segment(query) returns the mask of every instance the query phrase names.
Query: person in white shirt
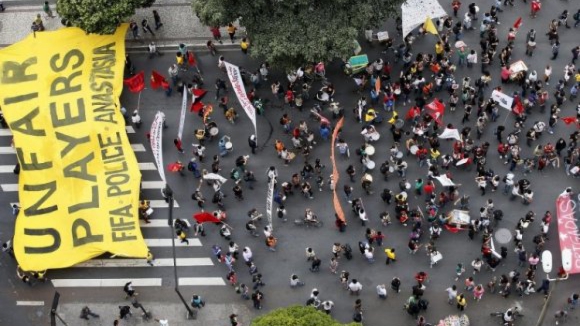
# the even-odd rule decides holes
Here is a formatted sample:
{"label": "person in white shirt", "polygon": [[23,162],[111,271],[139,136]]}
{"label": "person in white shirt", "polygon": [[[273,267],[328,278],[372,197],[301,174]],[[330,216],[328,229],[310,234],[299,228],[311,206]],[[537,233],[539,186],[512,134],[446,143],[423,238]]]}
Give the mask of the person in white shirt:
{"label": "person in white shirt", "polygon": [[358,280],[354,279],[349,283],[348,288],[351,294],[354,294],[359,295],[362,290],[362,284],[357,281]]}
{"label": "person in white shirt", "polygon": [[326,300],[321,304],[322,306],[322,308],[326,314],[331,314],[331,311],[334,305],[333,301],[327,300]]}
{"label": "person in white shirt", "polygon": [[382,299],[386,299],[387,297],[387,292],[385,284],[379,284],[381,285],[377,285],[376,289],[377,291],[377,295]]}

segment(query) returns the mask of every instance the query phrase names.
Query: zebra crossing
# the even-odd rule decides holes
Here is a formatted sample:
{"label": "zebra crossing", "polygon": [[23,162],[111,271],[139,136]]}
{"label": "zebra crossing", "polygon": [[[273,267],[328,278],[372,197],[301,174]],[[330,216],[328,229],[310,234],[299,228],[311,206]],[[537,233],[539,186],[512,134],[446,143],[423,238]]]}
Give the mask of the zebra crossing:
{"label": "zebra crossing", "polygon": [[[127,282],[132,281],[135,287],[160,287],[174,282],[165,269],[174,267],[174,261],[172,255],[172,240],[167,220],[168,212],[168,204],[163,198],[160,190],[166,185],[160,179],[149,147],[137,142],[133,143],[133,138],[137,138],[135,129],[131,126],[127,126],[126,131],[131,142],[131,146],[137,157],[139,168],[143,175],[142,188],[142,198],[150,201],[150,206],[154,209],[154,213],[149,222],[140,221],[141,230],[146,243],[155,258],[150,266],[145,259],[133,259],[126,257],[111,257],[104,255],[81,263],[67,269],[49,271],[49,278],[55,288],[84,288],[107,287],[122,287]],[[175,238],[176,255],[175,264],[181,277],[177,280],[181,286],[223,286],[227,284],[222,277],[214,277],[213,261],[210,257],[211,251],[205,247],[199,238],[191,237],[188,245]],[[18,204],[18,178],[13,172],[17,161],[14,149],[11,144],[12,134],[9,129],[0,129],[0,185],[3,201],[11,207]],[[181,206],[175,200],[173,208],[177,209]],[[191,226],[190,221],[184,221]]]}

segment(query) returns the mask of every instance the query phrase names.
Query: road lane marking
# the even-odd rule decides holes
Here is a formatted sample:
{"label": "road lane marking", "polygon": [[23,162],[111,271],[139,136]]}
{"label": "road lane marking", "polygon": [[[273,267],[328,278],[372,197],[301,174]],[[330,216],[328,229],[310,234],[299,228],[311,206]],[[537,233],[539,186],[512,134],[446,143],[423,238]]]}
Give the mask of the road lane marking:
{"label": "road lane marking", "polygon": [[178,281],[179,285],[184,286],[221,286],[226,285],[225,281],[222,278],[218,277],[182,277],[184,278],[179,278]]}
{"label": "road lane marking", "polygon": [[19,306],[44,306],[44,301],[16,301],[16,305]]}
{"label": "road lane marking", "polygon": [[[155,259],[153,262],[153,266],[148,265],[145,259],[114,259],[92,259],[73,266],[75,268],[102,268],[113,267],[117,268],[124,267],[173,267],[173,258],[165,258]],[[214,264],[210,258],[176,258],[176,264],[178,267],[201,266],[213,266]]]}
{"label": "road lane marking", "polygon": [[[172,239],[144,239],[148,247],[171,247],[172,245]],[[196,238],[192,238],[188,239],[189,243],[189,246],[185,243],[181,243],[180,239],[175,238],[175,246],[178,247],[198,247],[202,246],[201,242],[200,240]]]}
{"label": "road lane marking", "polygon": [[74,287],[122,287],[128,282],[132,282],[133,287],[155,287],[162,286],[162,278],[134,278],[130,279],[51,279],[52,283],[55,288]]}

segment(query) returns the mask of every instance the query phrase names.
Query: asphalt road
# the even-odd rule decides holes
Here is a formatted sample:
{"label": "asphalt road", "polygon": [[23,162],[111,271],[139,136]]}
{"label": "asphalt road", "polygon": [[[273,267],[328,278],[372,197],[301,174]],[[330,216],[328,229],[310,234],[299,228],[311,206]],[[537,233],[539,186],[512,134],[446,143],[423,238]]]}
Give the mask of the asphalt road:
{"label": "asphalt road", "polygon": [[[345,233],[338,233],[334,227],[331,193],[326,187],[322,192],[315,191],[314,200],[308,200],[297,194],[288,198],[286,205],[289,222],[302,215],[305,208],[312,208],[325,223],[322,229],[305,229],[274,219],[274,231],[279,240],[278,250],[274,254],[266,249],[263,237],[250,238],[244,228],[247,211],[254,207],[264,213],[266,198],[266,169],[273,164],[278,168],[280,182],[287,181],[302,168],[303,159],[299,157],[286,167],[276,156],[273,145],[275,139],[281,139],[290,147],[290,138],[282,132],[278,121],[283,113],[289,113],[295,123],[305,119],[311,129],[316,130],[317,124],[307,114],[286,108],[271,95],[269,83],[275,80],[286,81],[282,74],[275,72],[257,93],[269,100],[265,116],[258,116],[258,140],[263,149],[250,157],[248,168],[255,172],[258,181],[254,190],[244,189],[245,200],[239,203],[231,193],[232,181],[224,185],[228,222],[233,228],[233,238],[240,247],[251,246],[259,270],[264,276],[264,311],[292,304],[305,304],[313,287],[319,289],[321,300],[331,299],[336,305],[332,315],[344,323],[351,320],[355,298],[341,289],[338,277],[327,272],[333,242],[348,243],[354,248],[354,260],[340,259],[339,271],[346,270],[364,286],[361,296],[365,313],[365,325],[380,325],[387,319],[394,325],[413,325],[413,319],[402,310],[403,303],[410,296],[414,273],[426,270],[430,279],[424,297],[432,303],[424,315],[431,323],[457,311],[455,307],[447,305],[445,289],[454,283],[462,290],[462,281],[453,282],[456,263],[467,265],[479,255],[480,239],[470,241],[465,232],[451,233],[445,231],[436,244],[445,258],[431,270],[423,248],[414,256],[408,254],[406,246],[411,229],[396,222],[387,227],[382,227],[377,216],[386,209],[394,217],[394,207],[385,205],[377,195],[385,187],[396,191],[400,178],[394,177],[384,183],[375,168],[374,195],[364,195],[358,181],[353,184],[355,197],[362,197],[370,220],[367,226],[383,232],[387,236],[383,246],[397,248],[398,261],[386,267],[381,251],[377,251],[375,264],[368,264],[356,249],[358,241],[364,240],[365,228],[361,226],[342,197],[341,189],[348,179],[344,172],[349,163],[360,169],[353,150],[364,143],[360,135],[361,125],[356,122],[352,112],[357,100],[354,82],[340,72],[339,62],[327,66],[328,78],[337,87],[336,98],[345,109],[346,115],[342,136],[349,142],[352,155],[350,160],[337,159],[342,177],[337,187],[349,224]],[[548,41],[544,34],[550,21],[566,8],[573,12],[572,1],[549,1],[536,19],[529,19],[529,6],[518,1],[515,8],[508,7],[500,16],[500,49],[504,47],[508,28],[521,15],[525,21],[516,42],[513,60],[524,59],[529,68],[541,73],[548,62],[554,69],[553,79],[558,79],[570,58],[570,49],[578,44],[577,30],[560,29],[562,47],[558,60],[549,62],[550,51]],[[499,227],[512,231],[518,219],[531,209],[540,216],[547,210],[555,212],[555,198],[567,185],[577,189],[577,181],[566,177],[562,168],[555,170],[550,168],[543,174],[535,172],[528,176],[535,194],[534,203],[525,207],[520,200],[512,200],[498,192],[480,196],[474,181],[475,170],[451,169],[454,180],[462,185],[461,192],[471,195],[472,218],[478,216],[477,211],[489,197],[506,214]],[[184,140],[185,154],[178,154],[171,142],[177,131],[181,98],[177,92],[166,98],[162,91],[146,89],[141,96],[140,110],[144,126],[129,138],[132,143],[147,144],[145,133],[157,110],[165,112],[169,128],[164,131],[164,164],[178,160],[187,161],[191,156],[190,143],[194,142],[193,130],[201,126],[201,119],[195,114],[187,114]],[[175,302],[171,268],[116,269],[104,272],[100,269],[73,269],[49,272],[51,278],[90,278],[105,273],[104,277],[162,277],[164,282],[161,288],[139,289],[143,300],[168,301]],[[516,304],[522,306],[525,316],[520,325],[534,325],[544,302],[542,295],[534,294],[521,298],[514,294],[507,299],[486,292],[482,301],[475,303],[469,295],[466,311],[473,325],[494,325],[489,313]],[[0,301],[4,307],[14,307],[14,300],[43,300],[50,303],[53,291],[50,285],[27,288],[17,280],[14,274],[14,262],[3,256],[0,278],[2,295]],[[217,106],[211,118],[219,125],[220,136],[227,135],[233,138],[234,152],[222,159],[222,174],[227,178],[236,156],[250,154],[247,139],[254,128],[238,105],[239,118],[235,125],[228,124]],[[168,173],[168,181],[174,190],[179,207],[175,216],[187,218],[197,210],[190,196],[197,184],[191,177]],[[121,289],[111,288],[84,289],[67,288],[60,290],[63,302],[103,302],[121,296]],[[213,84],[216,78],[227,78],[217,67],[217,58],[201,50],[198,57],[208,92],[203,102],[215,104]],[[188,296],[195,290],[210,302],[241,303],[239,297],[228,286],[218,287],[184,287],[182,291]],[[147,77],[153,69],[165,74],[175,55],[170,52],[161,57],[150,59],[144,54],[131,55],[137,71],[144,70]],[[17,307],[14,314],[4,314],[2,323],[33,324],[46,318],[47,308]],[[202,239],[203,247],[180,252],[180,257],[210,257],[213,243],[225,249],[228,243],[217,234],[217,228],[208,225],[208,236]],[[552,313],[563,306],[568,295],[580,289],[577,277],[573,276],[554,293],[546,325],[553,324]],[[493,129],[497,123],[490,123],[481,140],[492,144],[486,165],[502,177],[507,173],[507,167],[496,155]],[[215,267],[179,267],[180,276],[225,276],[227,268],[214,260]],[[383,137],[374,145],[377,151],[372,159],[379,164],[387,158],[392,142],[388,124],[384,123],[378,127]],[[499,276],[517,267],[517,260],[510,242],[508,259],[493,273],[487,271],[475,276],[476,283],[486,284],[493,275]],[[331,172],[330,142],[318,139],[310,157],[320,158],[326,166],[323,175],[326,179]],[[389,284],[394,275],[402,279],[402,292],[397,294],[390,291],[386,302],[377,298],[375,290],[376,284]],[[222,52],[227,60],[246,69],[256,69],[260,63],[237,51]],[[534,27],[538,32],[538,47],[532,59],[524,56],[525,32]],[[309,273],[304,250],[312,246],[323,262],[321,273]],[[14,201],[15,193],[0,196],[0,206],[7,210],[1,223],[4,239],[12,223],[8,203]],[[554,253],[554,266],[560,266],[557,226],[553,223],[546,248]],[[574,129],[559,122],[554,135],[544,134],[539,142],[555,142],[560,136],[566,138]],[[416,41],[415,52],[432,52],[436,37],[428,35]],[[409,158],[408,181],[426,177],[427,168],[419,168],[414,159]],[[381,47],[363,45],[371,61],[379,56],[393,62],[393,53],[381,54]],[[524,244],[529,252],[533,247],[532,238],[539,230],[539,218],[524,235]],[[446,112],[443,122],[460,126],[463,109],[460,105],[456,113]],[[124,92],[121,99],[122,104],[130,110],[137,108],[137,95]],[[469,75],[473,80],[479,76],[479,69],[460,67],[455,76],[457,80]],[[288,280],[291,273],[297,273],[307,285],[299,289],[289,289]],[[467,31],[464,40],[472,48],[479,50],[477,31]],[[250,283],[250,277],[241,261],[236,266],[241,282]],[[505,109],[498,120],[510,129],[515,120]],[[569,101],[563,105],[561,116],[573,115],[576,104]],[[206,143],[208,158],[218,152],[217,141]],[[491,69],[494,79],[492,86],[499,85],[499,67],[497,61]],[[535,111],[528,120],[529,124],[537,120],[547,121],[547,116]],[[410,196],[410,207],[423,206],[423,197]],[[140,162],[152,162],[150,151],[137,154]],[[450,153],[452,143],[442,141],[441,153]],[[1,183],[15,183],[15,176],[3,174]],[[147,231],[153,237],[163,237],[168,230]],[[14,164],[16,158],[3,155],[1,164]],[[144,179],[159,180],[153,171],[144,171]],[[410,106],[397,103],[396,109],[403,115]],[[531,149],[522,144],[524,158],[532,156]],[[568,322],[572,324],[579,323],[575,311]],[[169,255],[166,248],[155,255],[160,257]],[[204,187],[205,198],[211,197],[211,189]],[[488,1],[474,1],[484,8],[488,7]],[[538,271],[536,281],[540,283],[544,273]],[[522,170],[516,170],[516,179],[522,178]],[[513,85],[508,85],[506,93],[516,90]],[[231,90],[230,103],[237,103]],[[305,108],[310,108],[314,101],[305,102]],[[451,1],[442,1],[447,10]],[[394,35],[394,28],[389,25],[389,31]],[[400,71],[397,65],[393,77]],[[464,13],[468,2],[459,13]],[[210,169],[207,159],[204,167]],[[321,86],[314,83],[313,90]],[[228,323],[224,315],[223,326]]]}

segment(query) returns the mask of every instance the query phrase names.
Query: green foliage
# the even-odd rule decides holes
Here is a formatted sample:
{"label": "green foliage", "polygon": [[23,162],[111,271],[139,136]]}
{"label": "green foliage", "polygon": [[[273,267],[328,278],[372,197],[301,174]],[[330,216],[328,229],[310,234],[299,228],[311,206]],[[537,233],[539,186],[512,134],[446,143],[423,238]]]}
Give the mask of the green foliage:
{"label": "green foliage", "polygon": [[277,309],[265,315],[255,318],[251,324],[251,326],[360,326],[360,323],[354,323],[342,324],[336,321],[330,316],[323,312],[319,311],[312,307],[298,306],[292,306],[285,308]]}
{"label": "green foliage", "polygon": [[272,66],[283,69],[294,69],[307,62],[326,61],[336,58],[347,58],[353,55],[353,42],[365,28],[380,26],[388,16],[397,12],[397,8],[405,0],[254,0],[250,1],[236,0],[192,0],[193,9],[203,23],[209,26],[223,26],[238,19],[245,28],[251,43],[251,55],[269,62]]}
{"label": "green foliage", "polygon": [[57,0],[57,12],[73,26],[79,27],[88,33],[101,34],[110,34],[114,33],[119,24],[135,14],[135,9],[143,7],[150,7],[156,0]]}

